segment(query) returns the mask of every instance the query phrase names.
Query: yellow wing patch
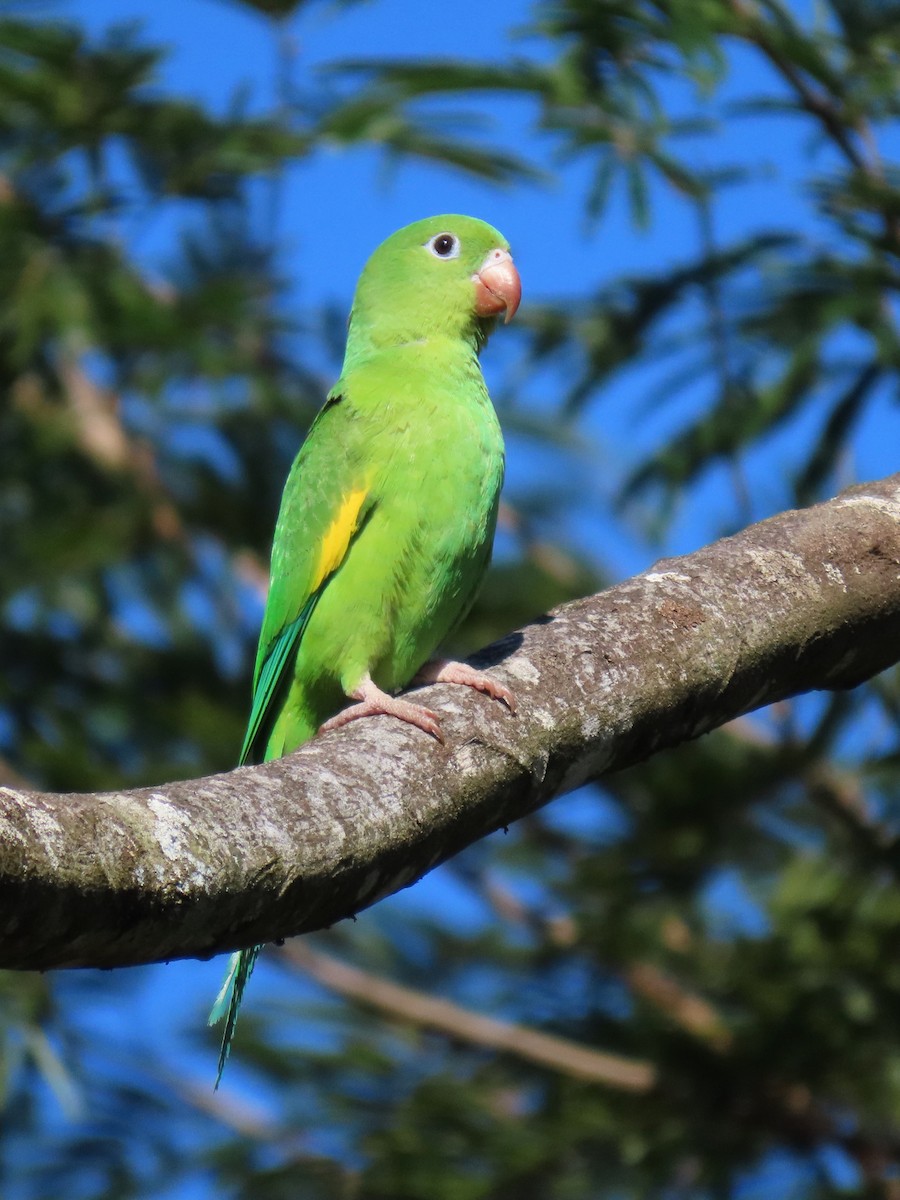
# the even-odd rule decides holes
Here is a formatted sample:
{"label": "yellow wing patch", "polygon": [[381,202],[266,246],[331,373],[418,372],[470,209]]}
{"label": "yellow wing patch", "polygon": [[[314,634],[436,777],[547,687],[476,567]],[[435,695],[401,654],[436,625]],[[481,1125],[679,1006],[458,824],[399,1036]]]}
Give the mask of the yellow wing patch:
{"label": "yellow wing patch", "polygon": [[314,592],[329,575],[339,567],[345,556],[351,540],[358,526],[359,515],[367,494],[367,487],[350,492],[342,503],[338,512],[323,538],[318,563],[310,591]]}

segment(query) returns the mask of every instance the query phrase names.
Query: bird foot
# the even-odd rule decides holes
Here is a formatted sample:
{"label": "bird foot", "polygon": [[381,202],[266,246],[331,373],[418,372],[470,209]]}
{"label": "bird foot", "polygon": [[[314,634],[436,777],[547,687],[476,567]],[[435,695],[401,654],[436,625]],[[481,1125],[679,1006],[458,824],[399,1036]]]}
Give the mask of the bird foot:
{"label": "bird foot", "polygon": [[340,728],[353,721],[372,715],[390,715],[415,726],[432,736],[440,743],[444,740],[437,715],[429,709],[385,693],[367,675],[360,686],[350,696],[359,702],[339,712],[320,726],[318,732],[323,733]]}
{"label": "bird foot", "polygon": [[414,678],[414,683],[447,683],[468,686],[504,703],[512,714],[516,712],[516,701],[513,692],[488,675],[464,663],[446,659],[434,659],[425,664]]}

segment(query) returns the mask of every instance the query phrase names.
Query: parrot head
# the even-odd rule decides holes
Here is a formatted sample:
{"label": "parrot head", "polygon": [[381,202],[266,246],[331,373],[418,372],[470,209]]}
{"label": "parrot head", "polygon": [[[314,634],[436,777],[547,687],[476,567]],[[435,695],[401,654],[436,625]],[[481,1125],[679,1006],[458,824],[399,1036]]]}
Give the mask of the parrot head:
{"label": "parrot head", "polygon": [[436,333],[459,337],[472,333],[481,341],[501,313],[508,323],[519,305],[522,287],[505,238],[495,228],[475,218],[459,215],[438,215],[407,225],[386,239],[371,255],[359,280],[351,314],[351,332],[359,322],[379,325],[380,341],[413,341]]}

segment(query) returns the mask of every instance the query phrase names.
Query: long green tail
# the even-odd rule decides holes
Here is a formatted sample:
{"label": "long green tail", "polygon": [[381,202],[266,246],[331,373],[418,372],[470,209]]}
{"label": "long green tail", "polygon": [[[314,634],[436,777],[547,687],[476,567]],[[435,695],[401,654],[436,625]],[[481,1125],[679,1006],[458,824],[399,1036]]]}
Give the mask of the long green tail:
{"label": "long green tail", "polygon": [[[293,661],[297,646],[307,625],[321,590],[309,597],[297,618],[282,630],[263,664],[255,683],[251,714],[238,765],[257,763],[268,758],[266,743],[271,731],[273,708],[285,683],[285,675]],[[219,1057],[215,1086],[217,1090],[229,1054],[244,991],[262,947],[257,945],[231,955],[225,979],[208,1018],[208,1024],[213,1025],[225,1017],[225,1025]]]}
{"label": "long green tail", "polygon": [[[256,673],[250,718],[238,762],[239,767],[277,757],[277,753],[269,754],[267,745],[279,700],[290,680],[297,649],[325,583],[321,584],[306,600],[296,618],[282,628]],[[225,1017],[225,1026],[218,1061],[215,1090],[219,1085],[230,1051],[244,991],[263,945],[257,945],[231,955],[225,979],[209,1015],[208,1024],[213,1025]],[[306,736],[312,736],[316,729],[314,724]],[[336,401],[329,397],[326,407]]]}
{"label": "long green tail", "polygon": [[215,1089],[219,1086],[226,1061],[229,1055],[245,987],[251,975],[262,946],[258,945],[232,954],[225,979],[208,1018],[208,1025],[214,1025],[225,1016],[225,1026],[218,1061]]}

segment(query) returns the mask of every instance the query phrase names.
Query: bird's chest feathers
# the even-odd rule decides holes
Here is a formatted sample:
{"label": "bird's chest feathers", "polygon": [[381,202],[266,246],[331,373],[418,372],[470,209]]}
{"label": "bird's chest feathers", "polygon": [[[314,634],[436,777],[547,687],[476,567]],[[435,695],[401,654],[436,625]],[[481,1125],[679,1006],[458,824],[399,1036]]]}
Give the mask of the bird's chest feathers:
{"label": "bird's chest feathers", "polygon": [[474,370],[423,374],[418,371],[397,371],[376,390],[380,402],[366,405],[367,439],[372,460],[379,465],[375,488],[385,500],[419,508],[424,524],[460,516],[468,508],[481,521],[494,506],[503,475],[503,445],[501,429],[476,362]]}
{"label": "bird's chest feathers", "polygon": [[382,434],[392,469],[411,479],[474,481],[495,471],[498,460],[502,460],[503,448],[499,425],[486,395],[483,403],[424,397],[414,408],[393,414]]}

